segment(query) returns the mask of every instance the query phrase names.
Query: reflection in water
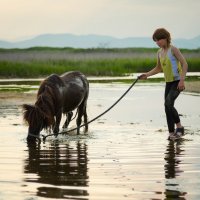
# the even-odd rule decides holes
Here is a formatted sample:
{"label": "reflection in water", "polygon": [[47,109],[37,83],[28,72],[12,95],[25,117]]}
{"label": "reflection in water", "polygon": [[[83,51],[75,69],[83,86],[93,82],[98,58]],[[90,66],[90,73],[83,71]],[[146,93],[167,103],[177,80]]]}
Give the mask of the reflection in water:
{"label": "reflection in water", "polygon": [[37,187],[37,196],[43,197],[54,198],[63,198],[87,196],[89,195],[87,191],[84,187],[87,187],[89,179],[87,169],[87,164],[88,160],[87,155],[87,144],[78,142],[76,144],[70,145],[70,143],[62,145],[58,143],[52,144],[48,147],[41,147],[37,145],[29,145],[28,148],[29,157],[25,160],[24,173],[31,175],[26,177],[24,182],[34,182],[39,183],[39,187]]}
{"label": "reflection in water", "polygon": [[[165,157],[166,163],[164,167],[165,167],[165,177],[167,181],[166,182],[166,188],[167,188],[165,192],[166,199],[180,199],[184,200],[185,199],[184,196],[188,193],[180,191],[179,187],[180,187],[179,183],[176,182],[176,178],[182,174],[183,172],[180,167],[182,154],[184,150],[182,149],[183,145],[182,147],[183,139],[181,142],[181,140],[177,142],[171,141],[169,141],[169,143],[166,149],[166,153]],[[172,188],[174,189],[170,189],[170,187]]]}

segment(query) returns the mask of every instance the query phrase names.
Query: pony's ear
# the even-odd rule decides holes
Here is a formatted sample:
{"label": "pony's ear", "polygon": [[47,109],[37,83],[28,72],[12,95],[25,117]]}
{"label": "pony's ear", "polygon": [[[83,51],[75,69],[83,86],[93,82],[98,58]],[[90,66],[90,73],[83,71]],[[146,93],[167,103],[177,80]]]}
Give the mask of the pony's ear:
{"label": "pony's ear", "polygon": [[33,105],[24,104],[22,105],[23,115],[23,119],[28,122],[30,121],[30,115],[31,111],[35,108],[34,107]]}
{"label": "pony's ear", "polygon": [[23,111],[26,112],[33,109],[34,106],[32,105],[27,104],[23,104],[22,107]]}

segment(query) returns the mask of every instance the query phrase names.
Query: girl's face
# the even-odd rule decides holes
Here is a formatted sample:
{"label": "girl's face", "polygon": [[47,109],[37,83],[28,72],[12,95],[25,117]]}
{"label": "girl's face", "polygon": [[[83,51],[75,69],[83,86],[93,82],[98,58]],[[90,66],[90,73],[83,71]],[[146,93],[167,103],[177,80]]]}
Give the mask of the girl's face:
{"label": "girl's face", "polygon": [[167,39],[159,39],[161,40],[157,40],[155,41],[157,45],[161,48],[166,48],[167,46]]}

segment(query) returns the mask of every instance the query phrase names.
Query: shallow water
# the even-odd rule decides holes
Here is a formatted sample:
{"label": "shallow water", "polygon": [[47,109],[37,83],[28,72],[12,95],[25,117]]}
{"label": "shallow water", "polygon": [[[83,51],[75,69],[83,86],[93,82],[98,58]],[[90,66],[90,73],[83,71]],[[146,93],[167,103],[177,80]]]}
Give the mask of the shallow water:
{"label": "shallow water", "polygon": [[[16,101],[1,101],[0,106],[0,119],[1,135],[0,158],[0,199],[24,199],[28,200],[45,199],[86,199],[90,200],[113,199],[191,199],[198,200],[200,197],[200,156],[199,152],[200,134],[200,108],[199,106],[200,96],[182,93],[176,102],[176,106],[182,116],[181,119],[186,129],[186,134],[183,139],[177,142],[169,142],[167,139],[167,130],[163,106],[163,96],[164,84],[152,84],[142,85],[138,83],[127,95],[127,96],[108,113],[89,125],[89,133],[86,135],[82,134],[78,136],[74,133],[59,136],[57,140],[52,137],[48,138],[46,142],[39,145],[28,146],[25,139],[27,134],[27,128],[22,122],[22,112],[20,106],[20,98],[18,97]],[[129,86],[125,84],[91,84],[90,89],[90,95],[88,103],[88,117],[92,119],[112,105]],[[34,102],[34,97],[33,99],[21,97],[24,103]]]}

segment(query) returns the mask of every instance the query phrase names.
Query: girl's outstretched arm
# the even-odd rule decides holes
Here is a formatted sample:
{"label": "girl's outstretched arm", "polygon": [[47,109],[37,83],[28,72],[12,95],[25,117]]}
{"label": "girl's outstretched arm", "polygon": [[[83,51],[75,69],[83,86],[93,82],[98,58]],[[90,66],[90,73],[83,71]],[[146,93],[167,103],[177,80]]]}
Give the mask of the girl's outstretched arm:
{"label": "girl's outstretched arm", "polygon": [[139,78],[139,79],[143,79],[143,80],[148,78],[148,77],[156,74],[162,71],[162,70],[159,57],[158,52],[157,55],[157,63],[155,67],[151,70],[150,71],[140,75]]}

